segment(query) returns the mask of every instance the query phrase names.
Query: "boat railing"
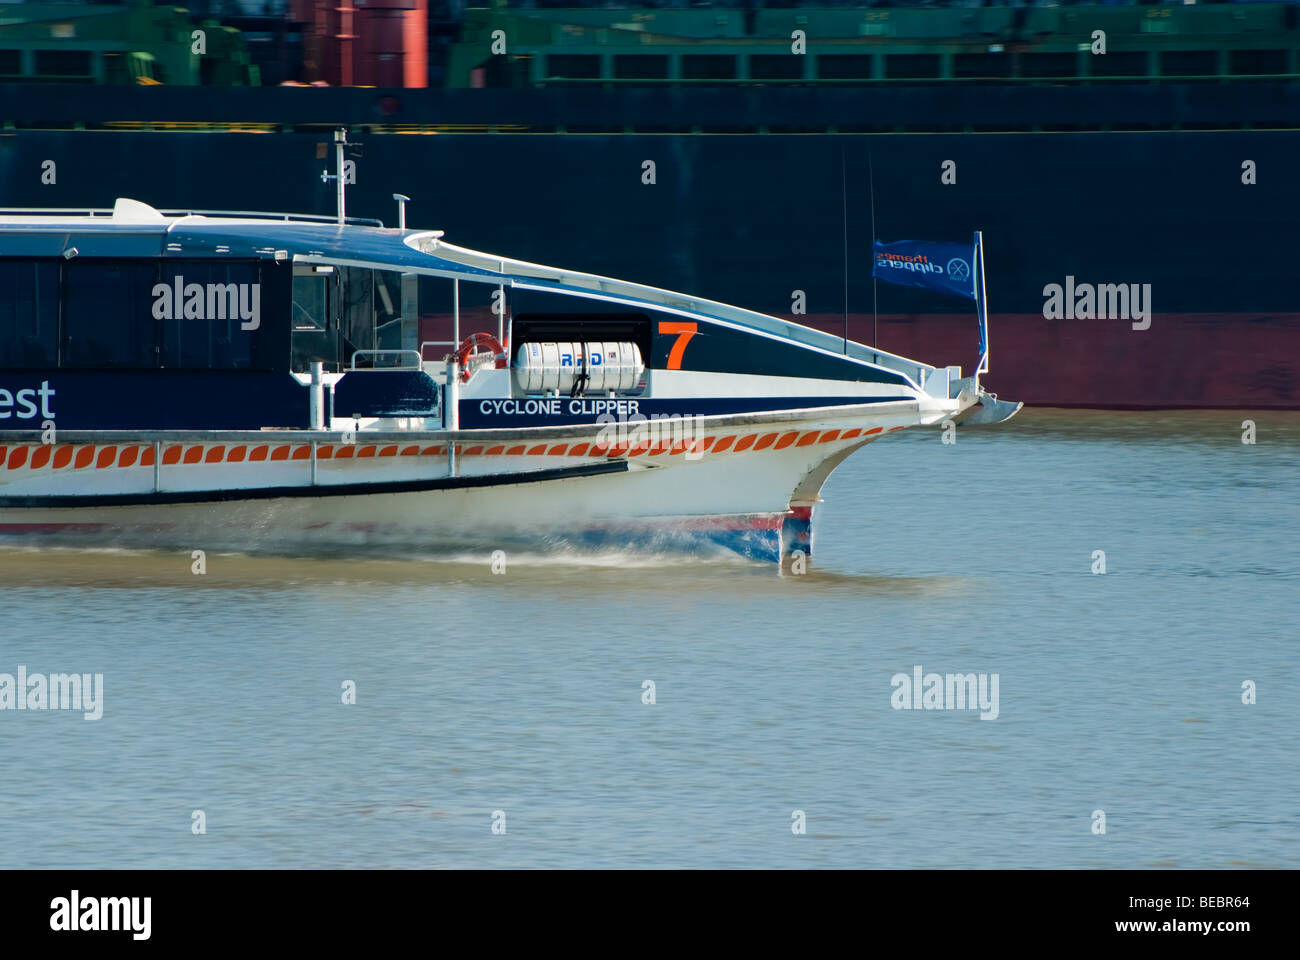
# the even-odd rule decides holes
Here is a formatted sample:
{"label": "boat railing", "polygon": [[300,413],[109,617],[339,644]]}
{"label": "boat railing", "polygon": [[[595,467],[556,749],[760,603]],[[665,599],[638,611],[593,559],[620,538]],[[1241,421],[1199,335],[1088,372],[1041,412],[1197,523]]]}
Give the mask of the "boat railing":
{"label": "boat railing", "polygon": [[454,348],[459,346],[459,342],[452,340],[433,340],[429,341],[421,341],[418,351],[423,362],[437,362],[435,361],[425,361],[424,354],[425,348],[430,346],[439,347],[450,347]]}
{"label": "boat railing", "polygon": [[[410,349],[361,349],[355,351],[350,359],[349,370],[380,370],[387,371],[423,369],[422,351]],[[382,357],[390,357],[395,359],[399,362],[381,365],[376,364],[375,360]],[[358,358],[369,357],[373,358],[370,366],[358,367]],[[400,362],[405,357],[414,356],[414,363],[409,364]]]}
{"label": "boat railing", "polygon": [[[261,219],[291,222],[296,221],[323,223],[338,223],[336,215],[328,215],[262,211],[222,210],[179,208],[157,210],[163,217],[176,217],[197,216],[239,219]],[[81,216],[94,219],[98,218],[111,219],[114,212],[114,208],[0,207],[0,215],[29,216]],[[383,221],[377,218],[345,217],[345,224],[364,226],[384,227]]]}

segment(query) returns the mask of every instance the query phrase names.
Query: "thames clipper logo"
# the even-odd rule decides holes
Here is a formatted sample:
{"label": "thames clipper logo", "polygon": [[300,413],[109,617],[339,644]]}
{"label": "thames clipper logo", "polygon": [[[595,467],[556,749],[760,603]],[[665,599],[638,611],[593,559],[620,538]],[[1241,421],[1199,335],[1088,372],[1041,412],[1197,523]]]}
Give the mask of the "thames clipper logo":
{"label": "thames clipper logo", "polygon": [[239,319],[241,330],[252,331],[260,327],[260,283],[192,283],[186,284],[182,275],[177,274],[172,284],[158,283],[151,289],[154,297],[153,314],[154,319],[201,319],[214,320]]}

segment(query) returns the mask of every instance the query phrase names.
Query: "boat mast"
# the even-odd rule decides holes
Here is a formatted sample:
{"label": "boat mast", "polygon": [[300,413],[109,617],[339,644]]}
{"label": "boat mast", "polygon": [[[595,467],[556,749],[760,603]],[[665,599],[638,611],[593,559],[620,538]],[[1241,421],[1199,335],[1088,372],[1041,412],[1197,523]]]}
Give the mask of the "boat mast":
{"label": "boat mast", "polygon": [[333,176],[326,171],[322,171],[321,179],[324,184],[334,179],[336,185],[337,221],[339,225],[344,225],[346,221],[346,210],[344,164],[344,147],[348,144],[346,127],[335,128],[334,135],[336,166],[336,172]]}

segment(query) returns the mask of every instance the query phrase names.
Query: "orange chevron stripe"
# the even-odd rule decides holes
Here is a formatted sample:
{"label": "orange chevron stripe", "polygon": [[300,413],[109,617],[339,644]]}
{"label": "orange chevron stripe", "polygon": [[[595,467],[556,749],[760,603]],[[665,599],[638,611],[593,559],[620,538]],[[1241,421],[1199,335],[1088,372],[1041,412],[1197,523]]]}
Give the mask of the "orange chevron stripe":
{"label": "orange chevron stripe", "polygon": [[155,449],[153,445],[148,445],[143,448],[140,461],[140,466],[148,467],[154,466],[155,460]]}
{"label": "orange chevron stripe", "polygon": [[[70,445],[61,445],[55,452],[52,465],[54,469],[60,469],[67,466],[71,462],[74,452],[74,448]],[[0,459],[2,459],[3,448],[0,448]]]}
{"label": "orange chevron stripe", "polygon": [[484,447],[476,445],[468,448],[464,451],[466,456],[477,455],[481,455]]}
{"label": "orange chevron stripe", "polygon": [[736,439],[736,435],[729,435],[718,440],[713,453],[720,453],[725,451],[732,446]]}
{"label": "orange chevron stripe", "polygon": [[225,446],[221,445],[216,445],[208,449],[203,461],[206,463],[215,463],[224,462],[226,450]]}
{"label": "orange chevron stripe", "polygon": [[182,452],[182,448],[178,446],[169,446],[163,450],[162,465],[172,465],[179,462]]}
{"label": "orange chevron stripe", "polygon": [[332,459],[334,454],[334,445],[330,444],[324,444],[317,447],[317,459]]}
{"label": "orange chevron stripe", "polygon": [[576,444],[570,449],[569,454],[571,456],[581,456],[585,455],[590,445],[589,443],[579,443],[581,444]]}
{"label": "orange chevron stripe", "polygon": [[418,445],[411,446],[405,447],[400,451],[400,456],[414,456],[419,455],[420,449]]}
{"label": "orange chevron stripe", "polygon": [[226,457],[228,462],[243,462],[247,454],[247,447],[243,445],[231,447]]}
{"label": "orange chevron stripe", "polygon": [[397,448],[394,444],[389,446],[385,446],[378,450],[377,456],[382,457],[392,457],[397,455]]}
{"label": "orange chevron stripe", "polygon": [[757,435],[752,434],[743,437],[738,440],[735,446],[735,452],[742,452],[749,449],[757,439]]}
{"label": "orange chevron stripe", "polygon": [[365,445],[359,449],[356,455],[357,458],[373,458],[376,454],[376,445]]}
{"label": "orange chevron stripe", "polygon": [[802,434],[795,445],[800,447],[814,444],[818,441],[819,431],[813,431]]}
{"label": "orange chevron stripe", "polygon": [[140,448],[135,446],[130,446],[122,449],[117,464],[119,468],[128,468],[134,465],[140,453]]}
{"label": "orange chevron stripe", "polygon": [[32,455],[30,465],[31,469],[39,469],[45,466],[52,456],[53,451],[51,445],[43,445]]}
{"label": "orange chevron stripe", "polygon": [[506,456],[515,456],[524,454],[525,450],[525,446],[519,445],[521,446],[515,446],[506,451]]}
{"label": "orange chevron stripe", "polygon": [[74,469],[78,469],[86,467],[94,460],[95,448],[93,445],[87,445],[82,447],[77,451],[74,462]]}
{"label": "orange chevron stripe", "polygon": [[863,434],[864,436],[869,435],[880,434],[884,428],[879,427],[875,427],[867,430]]}
{"label": "orange chevron stripe", "polygon": [[504,446],[499,445],[490,448],[485,451],[485,455],[490,456],[495,456],[502,455],[504,451]]}
{"label": "orange chevron stripe", "polygon": [[798,431],[793,431],[781,435],[774,445],[773,449],[783,449],[795,443],[799,435]]}
{"label": "orange chevron stripe", "polygon": [[298,445],[293,447],[290,459],[295,460],[309,460],[311,457],[311,448],[309,444]]}
{"label": "orange chevron stripe", "polygon": [[15,469],[24,465],[28,456],[28,449],[24,446],[18,446],[13,448],[8,460],[8,469]]}
{"label": "orange chevron stripe", "polygon": [[288,445],[278,445],[272,449],[269,460],[274,461],[287,461],[289,456],[290,448]]}
{"label": "orange chevron stripe", "polygon": [[841,439],[851,439],[856,437],[862,432],[860,428],[854,428],[854,429],[846,431],[842,434]]}
{"label": "orange chevron stripe", "polygon": [[547,455],[556,456],[560,456],[565,455],[568,446],[567,442],[566,444],[559,444],[550,448]]}
{"label": "orange chevron stripe", "polygon": [[755,444],[754,449],[756,451],[764,449],[772,445],[777,438],[778,434],[774,433],[766,434],[759,438]]}
{"label": "orange chevron stripe", "polygon": [[831,442],[838,438],[840,434],[840,430],[831,430],[823,433],[820,438],[819,442],[824,443]]}

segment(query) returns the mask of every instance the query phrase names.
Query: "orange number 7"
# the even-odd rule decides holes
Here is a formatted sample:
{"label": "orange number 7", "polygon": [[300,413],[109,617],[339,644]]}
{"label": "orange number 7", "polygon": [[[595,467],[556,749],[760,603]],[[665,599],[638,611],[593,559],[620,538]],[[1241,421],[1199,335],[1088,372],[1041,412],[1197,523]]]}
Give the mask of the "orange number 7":
{"label": "orange number 7", "polygon": [[681,370],[682,358],[688,342],[698,331],[696,322],[676,322],[660,321],[659,326],[659,333],[669,335],[675,334],[677,338],[670,350],[666,369],[675,370]]}

